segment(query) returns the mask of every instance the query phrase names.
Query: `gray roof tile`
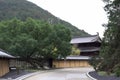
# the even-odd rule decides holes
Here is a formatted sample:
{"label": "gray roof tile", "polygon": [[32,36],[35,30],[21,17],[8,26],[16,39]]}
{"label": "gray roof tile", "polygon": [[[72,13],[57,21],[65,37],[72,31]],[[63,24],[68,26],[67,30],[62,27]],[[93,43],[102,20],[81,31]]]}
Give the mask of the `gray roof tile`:
{"label": "gray roof tile", "polygon": [[80,49],[80,52],[91,52],[96,51],[100,51],[100,47],[83,47],[78,49]]}
{"label": "gray roof tile", "polygon": [[[66,60],[89,60],[91,58],[88,56],[68,56],[67,55]],[[62,59],[64,59],[63,57]]]}
{"label": "gray roof tile", "polygon": [[91,36],[83,37],[73,38],[70,42],[71,44],[84,43],[97,42],[95,41],[101,42],[101,40],[99,36],[97,35],[93,35],[95,36]]}
{"label": "gray roof tile", "polygon": [[0,51],[0,57],[10,58],[14,58],[14,57],[2,51]]}

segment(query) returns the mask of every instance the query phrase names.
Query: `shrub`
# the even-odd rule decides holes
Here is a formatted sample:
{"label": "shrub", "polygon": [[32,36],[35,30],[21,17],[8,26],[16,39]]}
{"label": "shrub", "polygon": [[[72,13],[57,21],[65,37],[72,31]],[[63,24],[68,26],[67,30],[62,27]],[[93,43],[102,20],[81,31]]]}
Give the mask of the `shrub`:
{"label": "shrub", "polygon": [[114,71],[117,77],[120,77],[120,64],[119,64],[114,67]]}
{"label": "shrub", "polygon": [[115,73],[117,77],[120,77],[120,68],[118,69],[117,69]]}

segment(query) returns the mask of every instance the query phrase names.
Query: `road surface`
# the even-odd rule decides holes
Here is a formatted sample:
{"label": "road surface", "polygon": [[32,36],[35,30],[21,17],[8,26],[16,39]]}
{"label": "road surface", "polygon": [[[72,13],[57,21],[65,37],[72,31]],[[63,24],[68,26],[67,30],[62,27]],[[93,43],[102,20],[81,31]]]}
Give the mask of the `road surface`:
{"label": "road surface", "polygon": [[90,71],[93,71],[93,68],[89,67],[90,68],[86,67],[88,68],[67,68],[61,69],[49,70],[35,75],[27,78],[23,80],[92,80],[86,76],[86,73]]}

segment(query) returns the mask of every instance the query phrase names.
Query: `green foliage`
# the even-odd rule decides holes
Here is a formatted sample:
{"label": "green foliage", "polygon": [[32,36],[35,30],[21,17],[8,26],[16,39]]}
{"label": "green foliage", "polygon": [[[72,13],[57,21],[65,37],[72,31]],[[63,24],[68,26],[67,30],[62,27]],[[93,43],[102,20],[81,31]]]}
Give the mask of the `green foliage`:
{"label": "green foliage", "polygon": [[115,72],[117,77],[120,77],[120,68],[118,68],[116,72]]}
{"label": "green foliage", "polygon": [[79,50],[76,46],[72,46],[72,51],[71,55],[80,55],[80,48]]}
{"label": "green foliage", "polygon": [[118,0],[112,0],[114,1],[108,0],[106,6],[105,5],[105,10],[107,11],[109,19],[108,24],[106,26],[106,30],[104,34],[104,38],[103,40],[101,53],[100,55],[103,59],[102,63],[101,64],[101,69],[102,69],[108,72],[109,73],[114,71],[114,67],[119,64],[120,58],[120,23],[119,25],[120,19],[120,5],[119,7],[120,1]]}
{"label": "green foliage", "polygon": [[108,74],[104,71],[100,71],[99,70],[98,75],[103,76],[108,76]]}
{"label": "green foliage", "polygon": [[[24,59],[29,62],[36,63],[39,65],[40,65],[39,62],[43,60],[48,60],[46,59],[52,58],[65,57],[70,54],[71,50],[71,46],[69,42],[70,42],[71,38],[71,34],[69,30],[65,26],[58,24],[60,25],[52,25],[42,21],[36,20],[29,18],[25,21],[21,21],[15,18],[15,19],[0,22],[0,48],[9,52],[13,55],[21,57],[23,59]],[[33,61],[32,59],[38,60],[39,61]]]}
{"label": "green foliage", "polygon": [[6,20],[11,19],[15,17],[19,19],[25,21],[28,17],[32,17],[31,18],[40,20],[45,21],[51,24],[61,24],[70,29],[71,32],[73,36],[82,36],[89,35],[89,34],[82,30],[80,30],[74,26],[69,23],[58,18],[53,15],[47,11],[30,2],[29,2],[26,0],[0,0],[0,21],[2,20]]}
{"label": "green foliage", "polygon": [[98,70],[99,66],[101,63],[101,58],[98,56],[95,56],[91,57],[91,58],[89,62],[91,66],[92,65],[96,72]]}
{"label": "green foliage", "polygon": [[114,67],[114,71],[117,77],[120,77],[120,64],[119,64]]}

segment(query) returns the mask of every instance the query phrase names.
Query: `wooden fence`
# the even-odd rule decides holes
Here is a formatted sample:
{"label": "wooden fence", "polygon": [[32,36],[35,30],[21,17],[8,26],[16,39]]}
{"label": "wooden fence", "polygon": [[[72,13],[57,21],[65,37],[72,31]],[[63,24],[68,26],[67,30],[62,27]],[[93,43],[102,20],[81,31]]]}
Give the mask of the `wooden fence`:
{"label": "wooden fence", "polygon": [[9,72],[9,60],[7,59],[0,59],[0,77],[4,75]]}
{"label": "wooden fence", "polygon": [[17,67],[25,69],[26,68],[31,67],[31,64],[28,63],[24,61],[16,60],[18,59],[12,59],[14,60],[10,60],[10,67]]}
{"label": "wooden fence", "polygon": [[85,61],[84,59],[83,61],[77,60],[65,60],[67,61],[61,60],[54,60],[53,62],[53,66],[56,68],[65,68],[69,67],[67,68],[80,67],[89,67],[90,66],[87,60]]}

